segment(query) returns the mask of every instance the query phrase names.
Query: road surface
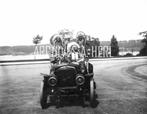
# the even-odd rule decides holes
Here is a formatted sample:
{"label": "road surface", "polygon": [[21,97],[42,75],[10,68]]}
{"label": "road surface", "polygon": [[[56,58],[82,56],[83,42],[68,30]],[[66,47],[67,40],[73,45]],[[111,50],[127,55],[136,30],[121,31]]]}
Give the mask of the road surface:
{"label": "road surface", "polygon": [[39,73],[48,73],[49,69],[48,62],[33,64],[28,64],[12,65],[14,64],[4,66],[0,66],[0,114],[147,114],[147,74],[145,69],[147,68],[147,58],[142,58],[138,59],[119,59],[113,60],[109,59],[105,60],[95,60],[90,62],[94,65],[94,70],[95,74],[94,78],[96,82],[97,86],[96,93],[97,91],[99,104],[96,108],[85,107],[85,108],[72,102],[60,108],[56,108],[54,105],[45,110],[42,110],[39,103],[39,95],[40,83],[43,78]]}

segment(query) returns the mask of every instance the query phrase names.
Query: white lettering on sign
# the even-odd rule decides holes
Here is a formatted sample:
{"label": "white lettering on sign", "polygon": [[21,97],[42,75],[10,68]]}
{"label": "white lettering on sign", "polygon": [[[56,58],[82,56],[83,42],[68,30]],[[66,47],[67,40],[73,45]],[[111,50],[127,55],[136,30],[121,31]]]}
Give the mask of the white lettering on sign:
{"label": "white lettering on sign", "polygon": [[[105,57],[111,57],[111,46],[93,46],[89,47],[87,49],[83,48],[82,49],[80,52],[86,56],[90,57],[90,58]],[[49,55],[49,57],[59,56],[63,55],[62,56],[66,54],[64,53],[66,53],[64,48],[60,47],[55,47],[48,45],[37,45],[39,46],[35,46],[34,55]]]}

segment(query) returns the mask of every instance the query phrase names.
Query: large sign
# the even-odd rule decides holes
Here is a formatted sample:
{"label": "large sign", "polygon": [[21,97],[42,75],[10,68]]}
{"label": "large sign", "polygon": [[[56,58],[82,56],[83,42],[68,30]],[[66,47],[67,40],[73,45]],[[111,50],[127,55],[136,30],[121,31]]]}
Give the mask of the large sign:
{"label": "large sign", "polygon": [[[92,47],[82,48],[84,49],[79,52],[83,53],[86,57],[87,56],[90,58],[106,57],[111,57],[111,46],[90,46]],[[34,54],[37,55],[47,55],[45,54],[49,55],[49,57],[57,56],[60,55],[64,55],[66,52],[63,48],[59,47],[55,47],[48,45],[39,45],[35,47]]]}
{"label": "large sign", "polygon": [[111,46],[92,46],[84,50],[86,51],[86,56],[88,56],[90,58],[105,57],[111,57]]}

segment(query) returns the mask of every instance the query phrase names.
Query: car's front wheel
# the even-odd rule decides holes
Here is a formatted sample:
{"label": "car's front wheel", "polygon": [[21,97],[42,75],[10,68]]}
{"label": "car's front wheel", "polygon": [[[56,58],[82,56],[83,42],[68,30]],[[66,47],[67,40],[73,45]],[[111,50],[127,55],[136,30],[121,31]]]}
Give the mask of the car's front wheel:
{"label": "car's front wheel", "polygon": [[91,78],[90,81],[90,103],[91,107],[94,107],[95,97],[94,82],[93,78]]}
{"label": "car's front wheel", "polygon": [[43,109],[47,108],[48,104],[47,103],[47,92],[44,87],[44,83],[42,82],[41,81],[40,94],[40,104],[42,108]]}

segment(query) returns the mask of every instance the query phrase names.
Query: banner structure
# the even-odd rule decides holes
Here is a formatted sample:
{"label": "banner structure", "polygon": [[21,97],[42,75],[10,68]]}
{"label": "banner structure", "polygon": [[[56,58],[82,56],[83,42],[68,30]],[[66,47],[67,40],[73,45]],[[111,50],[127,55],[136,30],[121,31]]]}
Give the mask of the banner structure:
{"label": "banner structure", "polygon": [[[80,49],[80,53],[81,53],[90,58],[104,58],[111,57],[111,46],[93,46],[89,47],[86,47],[81,50]],[[65,54],[66,53],[67,53],[65,49],[59,46],[55,47],[54,47],[50,45],[40,45],[36,46],[34,51],[34,55],[49,55],[49,57],[60,56],[64,56]]]}

